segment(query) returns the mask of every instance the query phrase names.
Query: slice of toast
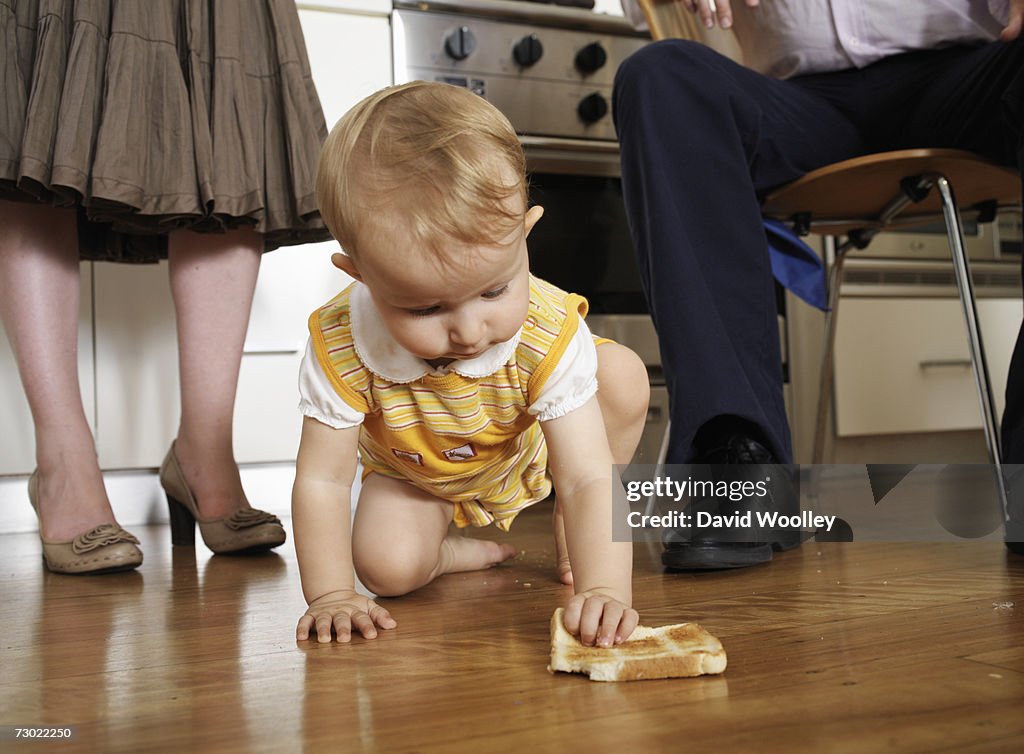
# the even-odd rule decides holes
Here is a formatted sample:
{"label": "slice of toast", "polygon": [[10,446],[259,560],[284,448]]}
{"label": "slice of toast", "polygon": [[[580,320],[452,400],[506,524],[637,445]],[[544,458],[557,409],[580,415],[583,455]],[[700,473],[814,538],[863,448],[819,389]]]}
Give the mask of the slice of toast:
{"label": "slice of toast", "polygon": [[696,623],[685,623],[654,628],[638,626],[626,642],[607,648],[585,646],[566,630],[563,621],[563,608],[557,608],[551,619],[551,655],[548,670],[588,674],[591,681],[625,681],[695,676],[721,673],[726,669],[727,657],[721,642]]}

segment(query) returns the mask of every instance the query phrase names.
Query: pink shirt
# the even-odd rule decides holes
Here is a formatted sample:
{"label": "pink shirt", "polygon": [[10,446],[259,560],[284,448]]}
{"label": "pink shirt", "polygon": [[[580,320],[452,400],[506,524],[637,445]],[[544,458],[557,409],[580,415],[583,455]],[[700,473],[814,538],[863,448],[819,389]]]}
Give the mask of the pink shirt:
{"label": "pink shirt", "polygon": [[[1007,21],[1009,0],[761,0],[758,7],[748,8],[743,0],[732,0],[735,35],[742,50],[744,65],[776,78],[786,78],[796,75],[863,67],[884,57],[904,52],[996,39]],[[636,24],[644,18],[633,0],[621,0],[626,15]]]}

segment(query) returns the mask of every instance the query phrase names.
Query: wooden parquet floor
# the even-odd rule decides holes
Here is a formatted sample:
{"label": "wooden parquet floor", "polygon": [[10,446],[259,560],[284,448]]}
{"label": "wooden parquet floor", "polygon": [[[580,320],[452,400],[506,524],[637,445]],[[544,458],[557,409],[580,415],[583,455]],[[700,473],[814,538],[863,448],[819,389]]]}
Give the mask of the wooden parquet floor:
{"label": "wooden parquet floor", "polygon": [[0,725],[74,725],[72,742],[0,740],[0,751],[405,752],[615,751],[1024,752],[1024,559],[993,543],[811,543],[754,569],[693,575],[663,573],[655,546],[636,546],[635,602],[647,626],[693,620],[723,639],[730,663],[724,676],[608,685],[546,671],[549,617],[569,592],[554,581],[547,509],[524,513],[507,538],[523,550],[514,562],[489,571],[448,576],[409,597],[386,601],[400,625],[377,640],[327,645],[294,642],[294,625],[304,606],[290,542],[280,554],[245,558],[211,557],[205,548],[172,550],[166,527],[140,528],[146,560],[140,572],[79,579],[44,572],[35,535],[0,535]]}

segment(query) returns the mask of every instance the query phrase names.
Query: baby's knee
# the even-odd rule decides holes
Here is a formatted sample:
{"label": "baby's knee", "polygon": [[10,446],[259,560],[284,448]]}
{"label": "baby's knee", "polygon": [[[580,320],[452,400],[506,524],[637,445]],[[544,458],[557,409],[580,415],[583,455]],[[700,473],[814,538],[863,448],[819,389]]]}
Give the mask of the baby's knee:
{"label": "baby's knee", "polygon": [[632,350],[617,343],[604,343],[598,349],[598,395],[604,411],[610,410],[627,422],[644,421],[648,408],[650,395],[649,380],[647,369],[641,358]]}
{"label": "baby's knee", "polygon": [[399,556],[385,557],[359,557],[354,552],[354,563],[356,574],[363,585],[375,595],[383,597],[397,597],[407,594],[429,582],[429,570],[413,558],[407,558]]}

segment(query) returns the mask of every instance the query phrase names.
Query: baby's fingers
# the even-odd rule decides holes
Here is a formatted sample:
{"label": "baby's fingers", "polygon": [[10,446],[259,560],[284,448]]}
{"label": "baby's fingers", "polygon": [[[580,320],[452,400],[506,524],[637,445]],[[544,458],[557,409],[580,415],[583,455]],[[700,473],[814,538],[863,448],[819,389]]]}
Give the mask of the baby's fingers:
{"label": "baby's fingers", "polygon": [[296,640],[301,641],[308,640],[310,637],[310,631],[313,627],[315,618],[307,613],[301,617],[298,623],[296,631]]}
{"label": "baby's fingers", "polygon": [[[351,624],[350,615],[342,613],[334,616],[332,623],[338,643],[348,643],[351,639]],[[329,631],[327,641],[330,641],[330,634]]]}
{"label": "baby's fingers", "polygon": [[397,625],[397,621],[392,617],[387,609],[375,604],[369,611],[369,615],[376,625],[383,629],[394,629]]}
{"label": "baby's fingers", "polygon": [[[314,614],[307,612],[299,619],[296,630],[296,641],[304,641],[314,639],[321,643],[331,642],[331,635],[332,617],[330,613],[324,613]],[[342,641],[342,630],[339,624],[338,631],[339,641]],[[344,631],[349,631],[345,626]],[[338,616],[343,618],[346,616]]]}
{"label": "baby's fingers", "polygon": [[580,621],[582,612],[582,608],[586,598],[580,595],[575,595],[569,601],[564,609],[563,618],[563,623],[567,631],[574,636],[579,636]]}
{"label": "baby's fingers", "polygon": [[[374,639],[378,634],[377,628],[392,629],[396,627],[397,623],[386,609],[372,603],[368,612],[355,610],[350,617],[352,627],[356,630],[366,639]],[[349,641],[350,637],[348,621],[347,619],[345,625],[346,634],[343,640],[339,630],[339,641]]]}
{"label": "baby's fingers", "polygon": [[604,604],[599,619],[595,640],[595,645],[601,647],[610,647],[615,641],[620,622],[626,609],[624,605],[616,601],[609,601]]}
{"label": "baby's fingers", "polygon": [[586,596],[578,595],[571,599],[565,610],[564,621],[567,630],[579,637],[581,643],[588,646],[608,647],[625,641],[632,633],[640,620],[636,611],[619,601],[603,596]]}
{"label": "baby's fingers", "polygon": [[352,625],[367,639],[377,638],[377,626],[383,629],[391,629],[397,626],[397,622],[390,615],[386,609],[373,603],[368,612],[354,612],[352,616]]}
{"label": "baby's fingers", "polygon": [[627,640],[639,623],[639,616],[637,611],[631,608],[625,609],[618,624],[618,628],[615,634],[614,640],[617,645]]}
{"label": "baby's fingers", "polygon": [[579,637],[582,644],[589,646],[596,645],[605,605],[605,600],[601,598],[588,597],[582,606],[579,627]]}
{"label": "baby's fingers", "polygon": [[377,629],[369,615],[365,612],[359,611],[354,611],[351,616],[351,623],[353,628],[360,633],[366,639],[374,639],[377,635]]}
{"label": "baby's fingers", "polygon": [[[329,613],[326,612],[316,615],[315,622],[318,643],[329,643],[332,638],[332,624],[336,627],[339,642],[340,641],[348,641],[347,635],[349,630],[347,624],[348,623],[347,616],[343,615],[334,616]],[[343,620],[345,624],[343,629],[340,622],[338,622]],[[345,635],[343,639],[343,631]]]}

